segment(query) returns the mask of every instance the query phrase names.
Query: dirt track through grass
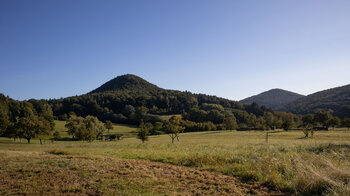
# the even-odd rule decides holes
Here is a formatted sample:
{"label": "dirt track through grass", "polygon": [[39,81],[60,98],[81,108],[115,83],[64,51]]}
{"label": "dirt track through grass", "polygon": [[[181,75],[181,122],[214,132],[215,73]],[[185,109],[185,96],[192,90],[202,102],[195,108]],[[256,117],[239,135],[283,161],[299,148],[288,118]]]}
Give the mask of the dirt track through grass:
{"label": "dirt track through grass", "polygon": [[0,153],[0,195],[45,195],[49,194],[58,195],[152,195],[243,195],[251,194],[264,195],[278,194],[257,183],[253,184],[246,184],[241,182],[235,177],[223,175],[219,173],[199,170],[182,166],[177,166],[169,164],[153,162],[142,160],[130,160],[107,158],[64,155],[54,155],[43,152],[30,152],[3,150]]}

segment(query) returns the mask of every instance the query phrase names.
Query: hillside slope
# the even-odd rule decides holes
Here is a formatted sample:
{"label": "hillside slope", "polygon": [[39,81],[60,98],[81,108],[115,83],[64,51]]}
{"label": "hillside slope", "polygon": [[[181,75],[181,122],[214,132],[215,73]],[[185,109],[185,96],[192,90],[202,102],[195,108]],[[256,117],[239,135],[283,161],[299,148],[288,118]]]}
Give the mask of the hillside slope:
{"label": "hillside slope", "polygon": [[281,109],[298,114],[302,114],[313,113],[319,110],[333,110],[333,115],[340,117],[350,117],[350,85],[345,85],[347,86],[343,86],[322,91],[303,97],[295,101],[288,104]]}
{"label": "hillside slope", "polygon": [[300,98],[301,98],[305,96],[296,93],[280,89],[272,89],[270,90],[251,97],[244,99],[239,102],[244,103],[256,103],[260,105],[264,105],[265,106],[273,109],[277,109],[284,105],[294,101]]}
{"label": "hillside slope", "polygon": [[[221,110],[222,113],[227,112],[233,112],[236,117],[248,118],[249,114],[253,114],[257,116],[262,116],[267,111],[273,111],[264,107],[254,104],[244,104],[219,97],[202,94],[195,94],[188,92],[183,92],[175,90],[168,90],[160,88],[135,75],[127,74],[115,78],[107,82],[98,88],[84,95],[76,96],[53,100],[49,100],[55,116],[68,115],[71,111],[80,116],[92,115],[97,117],[102,120],[110,120],[117,123],[137,124],[144,114],[147,113],[149,118],[160,118],[154,115],[175,114],[182,114],[189,111],[193,108],[200,108],[202,107]],[[163,119],[157,119],[159,122]]]}

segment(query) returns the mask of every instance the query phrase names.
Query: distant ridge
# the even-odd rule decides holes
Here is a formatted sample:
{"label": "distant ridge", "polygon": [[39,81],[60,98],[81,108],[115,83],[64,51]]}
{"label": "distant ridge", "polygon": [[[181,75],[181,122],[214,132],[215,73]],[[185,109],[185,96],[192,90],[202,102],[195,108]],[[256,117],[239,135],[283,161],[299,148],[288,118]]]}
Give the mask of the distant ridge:
{"label": "distant ridge", "polygon": [[150,83],[138,76],[130,74],[126,74],[117,77],[105,83],[96,89],[90,92],[91,93],[96,93],[110,91],[126,90],[135,91],[151,91],[160,90],[162,89],[155,85]]}
{"label": "distant ridge", "polygon": [[277,109],[300,98],[304,97],[304,95],[302,95],[292,92],[281,89],[275,88],[277,89],[272,89],[254,96],[249,97],[240,101],[242,103],[256,103],[276,110]]}
{"label": "distant ridge", "polygon": [[329,89],[317,92],[307,96],[299,99],[284,106],[282,109],[286,111],[292,112],[298,114],[304,114],[313,113],[319,110],[332,110],[334,115],[340,117],[350,117],[350,84],[343,86]]}

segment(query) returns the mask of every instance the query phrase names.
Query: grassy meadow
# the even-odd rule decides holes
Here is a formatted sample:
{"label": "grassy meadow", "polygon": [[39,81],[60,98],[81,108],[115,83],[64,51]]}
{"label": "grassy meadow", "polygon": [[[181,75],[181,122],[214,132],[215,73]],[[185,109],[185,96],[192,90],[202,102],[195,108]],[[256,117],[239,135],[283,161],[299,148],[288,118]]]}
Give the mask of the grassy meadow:
{"label": "grassy meadow", "polygon": [[[42,145],[36,140],[31,144],[22,143],[5,138],[0,138],[0,153],[4,154],[1,159],[2,163],[12,159],[6,157],[18,157],[13,160],[22,160],[23,164],[17,162],[17,173],[19,168],[26,165],[24,160],[31,156],[40,161],[40,155],[48,162],[52,161],[53,166],[45,167],[56,171],[65,170],[83,175],[79,173],[85,167],[78,167],[74,170],[69,165],[73,160],[80,159],[91,163],[95,161],[96,168],[89,168],[90,178],[94,180],[94,188],[79,185],[67,192],[76,191],[83,193],[87,193],[122,194],[130,195],[179,194],[185,193],[192,194],[216,194],[212,192],[199,192],[207,189],[200,188],[187,190],[185,185],[177,184],[184,178],[172,179],[173,183],[167,182],[156,174],[148,175],[143,179],[148,182],[140,183],[140,177],[124,179],[125,176],[112,183],[109,177],[91,174],[92,170],[98,172],[98,167],[105,168],[106,159],[116,162],[113,166],[109,163],[109,167],[113,168],[123,160],[140,160],[142,165],[166,163],[166,167],[179,166],[183,169],[173,169],[177,171],[182,171],[191,168],[198,172],[212,172],[216,175],[222,175],[232,177],[231,182],[243,185],[239,187],[220,189],[219,193],[243,195],[248,194],[273,194],[270,192],[262,191],[261,186],[280,194],[319,195],[350,195],[350,131],[343,129],[338,129],[330,131],[317,131],[313,138],[304,138],[304,134],[300,131],[276,131],[269,134],[268,143],[266,143],[266,133],[259,131],[217,131],[184,133],[180,135],[179,142],[172,144],[169,135],[150,136],[148,141],[144,144],[133,136],[136,127],[117,125],[111,132],[129,134],[131,136],[118,141],[95,141],[90,143],[77,141],[47,141]],[[61,136],[67,137],[63,122],[56,122],[56,129],[62,132]],[[209,185],[208,191],[231,184],[225,181],[221,184]],[[165,184],[157,189],[146,186],[153,184]],[[95,182],[100,178],[107,178],[106,184]],[[257,189],[256,192],[247,192],[246,189]],[[57,161],[63,163],[62,167],[55,165]],[[31,166],[39,171],[39,166]],[[113,183],[120,184],[112,188]],[[151,165],[147,170],[152,170]],[[14,156],[20,154],[26,156]],[[59,189],[53,187],[47,189]],[[261,188],[253,188],[257,186]]]}
{"label": "grassy meadow", "polygon": [[[132,125],[120,124],[113,124],[113,129],[109,131],[110,134],[114,134],[116,133],[123,134],[124,137],[131,137],[137,133],[137,127]],[[59,132],[61,137],[64,138],[70,138],[72,137],[67,134],[67,128],[65,127],[66,121],[61,121],[55,120],[55,130]],[[108,134],[108,132],[105,133]],[[47,139],[49,139],[48,137]]]}

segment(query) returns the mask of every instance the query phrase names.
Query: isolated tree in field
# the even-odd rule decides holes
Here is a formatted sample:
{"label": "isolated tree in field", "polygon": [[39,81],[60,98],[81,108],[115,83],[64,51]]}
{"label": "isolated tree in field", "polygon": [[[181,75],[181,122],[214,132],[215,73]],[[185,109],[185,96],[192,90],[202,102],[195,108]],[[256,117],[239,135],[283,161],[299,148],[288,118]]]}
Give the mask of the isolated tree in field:
{"label": "isolated tree in field", "polygon": [[99,121],[97,117],[93,116],[87,116],[84,120],[86,128],[87,129],[95,134],[95,139],[102,137],[103,133],[107,130],[106,129],[104,125],[105,124],[100,121]]}
{"label": "isolated tree in field", "polygon": [[102,136],[103,133],[106,129],[103,123],[99,121],[96,117],[92,116],[87,116],[86,118],[78,117],[73,115],[70,118],[67,122],[65,126],[68,130],[68,134],[73,136],[74,139],[87,141],[90,142]]}
{"label": "isolated tree in field", "polygon": [[349,131],[350,127],[350,118],[347,118],[343,119],[343,120],[341,124],[343,127],[347,127]]}
{"label": "isolated tree in field", "polygon": [[148,140],[149,131],[149,127],[147,126],[142,122],[141,121],[140,127],[137,133],[137,138],[141,140],[142,142],[143,143]]}
{"label": "isolated tree in field", "polygon": [[311,136],[312,138],[314,134],[314,126],[310,125],[305,125],[307,126],[304,126],[302,130],[305,136],[305,138],[307,138]]}
{"label": "isolated tree in field", "polygon": [[91,122],[88,123],[88,121],[82,117],[79,117],[72,115],[67,122],[65,126],[68,130],[68,134],[71,135],[72,135],[73,139],[81,140],[90,142],[96,139],[96,136],[93,130],[93,126],[95,125]]}
{"label": "isolated tree in field", "polygon": [[314,134],[314,128],[316,123],[314,119],[314,115],[310,114],[309,114],[302,116],[302,122],[303,132],[306,138],[310,136],[310,133],[312,138]]}
{"label": "isolated tree in field", "polygon": [[180,124],[181,118],[177,116],[174,116],[170,118],[165,127],[166,132],[170,137],[172,141],[173,144],[175,139],[176,138],[179,142],[179,135],[184,129],[184,127],[180,126]]}
{"label": "isolated tree in field", "polygon": [[81,131],[81,129],[84,129],[84,118],[75,116],[76,115],[72,115],[66,122],[65,126],[68,130],[67,131],[69,135],[72,135],[73,139],[78,139],[78,140],[82,138],[83,137],[79,134]]}
{"label": "isolated tree in field", "polygon": [[113,129],[113,125],[111,121],[109,120],[107,120],[104,125],[105,125],[105,127],[108,131],[109,134],[111,129],[112,130]]}
{"label": "isolated tree in field", "polygon": [[31,139],[36,137],[38,133],[37,130],[38,130],[37,119],[33,117],[21,117],[16,124],[16,127],[21,136],[22,137],[26,139],[29,144]]}
{"label": "isolated tree in field", "polygon": [[[29,143],[32,138],[36,138],[36,137],[45,135],[49,135],[51,130],[49,126],[49,122],[43,119],[39,119],[38,117],[34,116],[31,116],[27,117],[23,117],[19,119],[15,126],[19,132],[19,135],[23,138],[25,138],[28,142]],[[40,138],[40,142],[42,145],[42,142]]]}
{"label": "isolated tree in field", "polygon": [[237,128],[237,123],[235,118],[233,117],[226,117],[224,120],[224,122],[226,130],[236,130]]}

